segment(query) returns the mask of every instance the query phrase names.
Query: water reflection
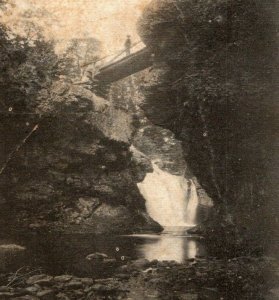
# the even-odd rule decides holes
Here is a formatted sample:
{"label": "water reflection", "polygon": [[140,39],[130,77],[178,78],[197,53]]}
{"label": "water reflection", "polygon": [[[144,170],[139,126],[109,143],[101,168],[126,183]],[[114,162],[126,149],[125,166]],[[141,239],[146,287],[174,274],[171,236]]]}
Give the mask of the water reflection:
{"label": "water reflection", "polygon": [[157,260],[161,261],[168,260],[172,260],[181,263],[187,259],[196,257],[197,256],[203,256],[206,254],[204,248],[198,239],[190,237],[186,235],[182,235],[171,233],[164,233],[160,235],[148,235],[136,236],[139,238],[144,239],[144,243],[139,244],[137,249],[138,253],[138,256],[143,257],[149,260]]}
{"label": "water reflection", "polygon": [[[95,236],[91,234],[64,234],[40,232],[35,233],[19,232],[13,234],[9,233],[9,238],[0,238],[0,244],[18,244],[25,247],[26,251],[7,253],[0,250],[0,272],[14,272],[25,265],[35,269],[39,268],[52,275],[58,275],[67,273],[87,277],[111,276],[118,266],[123,263],[122,257],[128,257],[132,259],[145,258],[149,260],[173,260],[178,262],[182,262],[186,259],[195,257],[197,255],[205,255],[205,251],[200,239],[188,236],[184,229],[176,228],[167,229],[161,234],[144,234],[128,236]],[[95,252],[101,252],[116,260],[115,265],[99,265],[93,264],[86,260],[86,256]]]}
{"label": "water reflection", "polygon": [[154,242],[145,244],[140,247],[139,250],[143,255],[146,259],[151,260],[174,260],[178,262],[182,262],[184,258],[184,254],[183,239],[181,238],[167,236],[169,237],[165,237],[161,236],[163,237],[158,238]]}

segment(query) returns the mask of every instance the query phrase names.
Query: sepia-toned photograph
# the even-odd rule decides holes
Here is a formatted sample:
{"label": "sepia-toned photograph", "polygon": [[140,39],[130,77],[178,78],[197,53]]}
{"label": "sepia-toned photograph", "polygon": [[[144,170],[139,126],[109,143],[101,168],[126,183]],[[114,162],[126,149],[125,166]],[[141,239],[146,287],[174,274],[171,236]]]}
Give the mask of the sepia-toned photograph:
{"label": "sepia-toned photograph", "polygon": [[279,16],[279,0],[0,0],[0,300],[279,300]]}

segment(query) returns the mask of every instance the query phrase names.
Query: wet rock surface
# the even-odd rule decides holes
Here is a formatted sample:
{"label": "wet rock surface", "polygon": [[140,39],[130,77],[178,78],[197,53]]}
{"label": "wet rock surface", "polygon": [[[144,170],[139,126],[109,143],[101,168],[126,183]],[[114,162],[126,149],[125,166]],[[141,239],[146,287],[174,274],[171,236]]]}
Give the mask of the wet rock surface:
{"label": "wet rock surface", "polygon": [[55,299],[85,300],[90,299],[131,299],[135,300],[146,299],[177,299],[182,300],[229,299],[247,299],[264,300],[277,299],[279,262],[269,257],[260,258],[252,257],[239,257],[227,260],[222,260],[208,257],[204,258],[187,259],[184,263],[180,264],[173,261],[150,261],[142,259],[122,263],[115,271],[113,277],[91,278],[84,278],[68,275],[51,276],[44,274],[36,274],[31,276],[27,273],[21,272],[9,275],[1,274],[0,299],[30,299]]}

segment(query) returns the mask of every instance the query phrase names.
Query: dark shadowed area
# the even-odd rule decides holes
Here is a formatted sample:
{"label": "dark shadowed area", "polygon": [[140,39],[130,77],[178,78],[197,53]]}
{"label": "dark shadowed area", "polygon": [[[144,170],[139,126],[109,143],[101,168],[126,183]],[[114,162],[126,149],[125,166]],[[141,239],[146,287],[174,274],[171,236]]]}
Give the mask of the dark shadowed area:
{"label": "dark shadowed area", "polygon": [[19,3],[0,0],[0,11],[6,21],[15,13],[19,12],[22,29],[17,32],[3,21],[0,25],[0,223],[0,299],[35,300],[148,299],[185,300],[274,300],[279,299],[278,172],[278,58],[279,14],[278,0],[154,0],[135,11],[143,10],[139,20],[135,20],[141,41],[133,41],[128,34],[122,50],[101,58],[102,49],[106,48],[97,28],[95,37],[70,38],[61,48],[61,39],[47,40],[45,30],[34,21],[39,15],[43,19],[52,17],[50,10],[36,7],[27,11]]}

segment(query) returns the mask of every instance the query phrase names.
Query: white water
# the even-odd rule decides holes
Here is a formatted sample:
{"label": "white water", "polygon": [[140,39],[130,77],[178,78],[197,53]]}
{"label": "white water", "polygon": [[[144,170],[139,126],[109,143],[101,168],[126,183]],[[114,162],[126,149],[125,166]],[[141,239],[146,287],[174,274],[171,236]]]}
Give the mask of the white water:
{"label": "white water", "polygon": [[155,259],[160,261],[169,260],[173,260],[177,262],[182,263],[185,258],[194,258],[197,253],[197,246],[196,242],[192,240],[188,241],[185,237],[178,237],[170,235],[162,235],[155,239],[151,242],[145,244],[141,246],[139,250],[141,251],[145,258],[151,261]]}
{"label": "white water", "polygon": [[189,197],[187,200],[186,217],[187,223],[192,225],[196,225],[196,221],[198,205],[199,201],[196,187],[192,180],[190,180],[191,187],[189,193]]}
{"label": "white water", "polygon": [[148,173],[143,182],[137,184],[139,189],[146,200],[146,205],[147,211],[152,218],[164,227],[173,226],[192,226],[196,225],[196,219],[198,203],[198,197],[195,185],[192,181],[189,181],[182,176],[176,176],[162,170],[152,161],[153,169],[153,173]]}

